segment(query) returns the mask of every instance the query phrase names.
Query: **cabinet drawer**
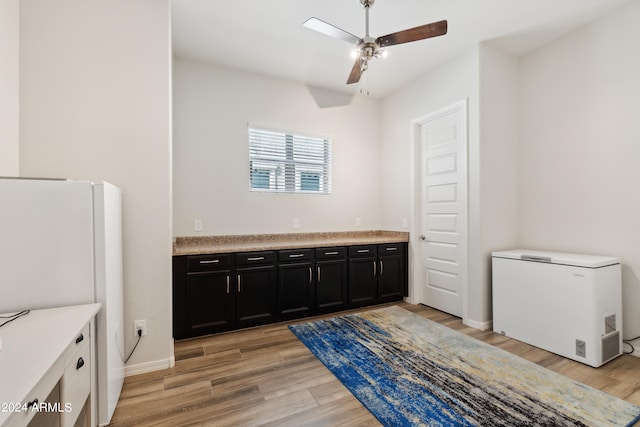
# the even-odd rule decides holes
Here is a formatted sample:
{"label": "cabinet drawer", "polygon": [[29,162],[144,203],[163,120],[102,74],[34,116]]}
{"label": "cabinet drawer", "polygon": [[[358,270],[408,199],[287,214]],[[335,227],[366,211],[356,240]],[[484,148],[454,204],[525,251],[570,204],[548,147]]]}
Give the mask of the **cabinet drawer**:
{"label": "cabinet drawer", "polygon": [[60,400],[62,403],[64,411],[61,412],[61,427],[73,426],[78,416],[82,411],[84,405],[90,393],[91,385],[91,361],[90,346],[87,341],[79,350],[79,351],[66,365],[64,374],[61,381],[61,389]]}
{"label": "cabinet drawer", "polygon": [[83,349],[85,345],[88,346],[90,345],[90,324],[87,324],[76,336],[69,346],[65,350],[63,359],[65,364],[65,366],[73,360],[81,349]]}
{"label": "cabinet drawer", "polygon": [[[11,415],[7,424],[10,426],[26,426],[34,417],[38,412],[33,409],[33,405],[39,405],[50,400],[48,399],[52,393],[57,387],[58,382],[63,373],[64,368],[63,359],[61,356],[51,367],[47,373],[40,380],[23,401],[19,403],[20,411],[14,411]],[[56,402],[52,395],[52,403]],[[26,411],[21,409],[26,407]]]}
{"label": "cabinet drawer", "polygon": [[404,253],[404,249],[405,243],[391,243],[389,244],[382,244],[378,245],[378,254],[381,256],[387,255],[402,254]]}
{"label": "cabinet drawer", "polygon": [[349,246],[349,257],[368,257],[376,255],[376,249],[377,249],[376,245],[360,245],[356,246]]}
{"label": "cabinet drawer", "polygon": [[345,258],[347,254],[346,247],[329,247],[325,248],[319,248],[315,249],[315,256],[317,260],[324,259],[341,258]]}
{"label": "cabinet drawer", "polygon": [[235,259],[236,265],[255,265],[273,263],[275,262],[275,252],[271,251],[261,251],[259,252],[253,252],[239,253],[235,254]]}
{"label": "cabinet drawer", "polygon": [[205,271],[215,269],[223,268],[227,268],[230,264],[230,254],[210,254],[212,255],[207,255],[187,256],[187,271]]}
{"label": "cabinet drawer", "polygon": [[295,262],[293,261],[311,260],[313,257],[313,249],[295,249],[293,250],[280,250],[278,253],[278,258],[280,262],[286,261]]}

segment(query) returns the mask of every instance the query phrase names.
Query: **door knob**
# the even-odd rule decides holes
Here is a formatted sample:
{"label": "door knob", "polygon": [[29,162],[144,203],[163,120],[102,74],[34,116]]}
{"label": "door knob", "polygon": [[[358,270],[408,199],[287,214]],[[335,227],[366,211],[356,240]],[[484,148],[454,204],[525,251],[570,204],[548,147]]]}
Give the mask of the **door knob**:
{"label": "door knob", "polygon": [[424,235],[420,235],[420,239],[424,241],[425,239],[426,241],[426,236]]}

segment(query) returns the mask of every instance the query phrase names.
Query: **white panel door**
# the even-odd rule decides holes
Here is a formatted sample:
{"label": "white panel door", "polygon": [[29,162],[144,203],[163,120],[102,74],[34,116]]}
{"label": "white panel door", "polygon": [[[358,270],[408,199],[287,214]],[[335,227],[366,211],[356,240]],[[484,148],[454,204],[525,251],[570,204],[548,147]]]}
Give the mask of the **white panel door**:
{"label": "white panel door", "polygon": [[420,214],[420,248],[421,256],[419,261],[423,280],[420,296],[421,303],[460,317],[463,315],[463,292],[467,278],[467,156],[466,109],[464,104],[457,104],[452,107],[431,115],[419,124],[420,164],[420,202],[418,207]]}

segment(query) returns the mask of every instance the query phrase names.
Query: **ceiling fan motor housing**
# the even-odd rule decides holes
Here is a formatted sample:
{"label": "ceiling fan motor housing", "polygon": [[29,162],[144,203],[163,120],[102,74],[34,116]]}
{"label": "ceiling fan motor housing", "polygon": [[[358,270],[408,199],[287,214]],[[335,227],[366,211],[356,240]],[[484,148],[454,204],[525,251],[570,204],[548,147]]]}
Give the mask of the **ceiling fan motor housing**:
{"label": "ceiling fan motor housing", "polygon": [[360,0],[361,4],[366,8],[367,8],[373,5],[375,0]]}
{"label": "ceiling fan motor housing", "polygon": [[360,55],[363,60],[368,60],[373,58],[378,57],[383,53],[379,45],[374,38],[367,36],[363,38],[363,42],[358,46],[358,48]]}

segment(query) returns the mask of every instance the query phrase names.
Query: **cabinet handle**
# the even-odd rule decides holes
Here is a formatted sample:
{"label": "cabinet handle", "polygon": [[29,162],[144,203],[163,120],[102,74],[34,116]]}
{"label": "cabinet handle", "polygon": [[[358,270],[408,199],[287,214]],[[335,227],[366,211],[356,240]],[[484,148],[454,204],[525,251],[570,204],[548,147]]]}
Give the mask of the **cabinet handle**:
{"label": "cabinet handle", "polygon": [[309,267],[309,285],[313,284],[312,283],[312,269],[313,268]]}
{"label": "cabinet handle", "polygon": [[260,261],[265,259],[264,256],[259,256],[261,257],[250,257],[246,259],[249,261]]}
{"label": "cabinet handle", "polygon": [[33,407],[37,407],[39,401],[37,398],[27,403],[27,408],[30,409]]}
{"label": "cabinet handle", "polygon": [[317,266],[317,283],[319,284],[321,280],[321,267],[319,266]]}
{"label": "cabinet handle", "polygon": [[375,261],[373,261],[373,275],[376,276],[377,274],[377,266]]}
{"label": "cabinet handle", "polygon": [[78,370],[84,366],[85,364],[84,358],[80,357],[77,362],[76,367],[77,371]]}
{"label": "cabinet handle", "polygon": [[380,276],[384,275],[383,274],[383,262],[382,260],[378,261],[380,262]]}
{"label": "cabinet handle", "polygon": [[387,251],[395,251],[399,248],[395,247],[388,247],[384,249]]}
{"label": "cabinet handle", "polygon": [[202,264],[208,264],[217,263],[221,260],[215,259],[213,260],[200,260],[199,263]]}
{"label": "cabinet handle", "polygon": [[226,291],[228,295],[230,292],[230,278],[228,274],[226,277]]}
{"label": "cabinet handle", "polygon": [[84,337],[82,333],[76,338],[75,343],[78,344],[84,340]]}
{"label": "cabinet handle", "polygon": [[241,291],[241,277],[238,273],[237,278],[237,292],[240,293]]}
{"label": "cabinet handle", "polygon": [[360,249],[362,250],[357,250],[357,253],[369,253],[370,250],[368,249]]}
{"label": "cabinet handle", "polygon": [[333,252],[325,252],[324,256],[325,255],[338,255],[339,252],[335,251],[331,251]]}
{"label": "cabinet handle", "polygon": [[287,257],[292,258],[297,258],[302,257],[305,255],[303,254],[291,254]]}

